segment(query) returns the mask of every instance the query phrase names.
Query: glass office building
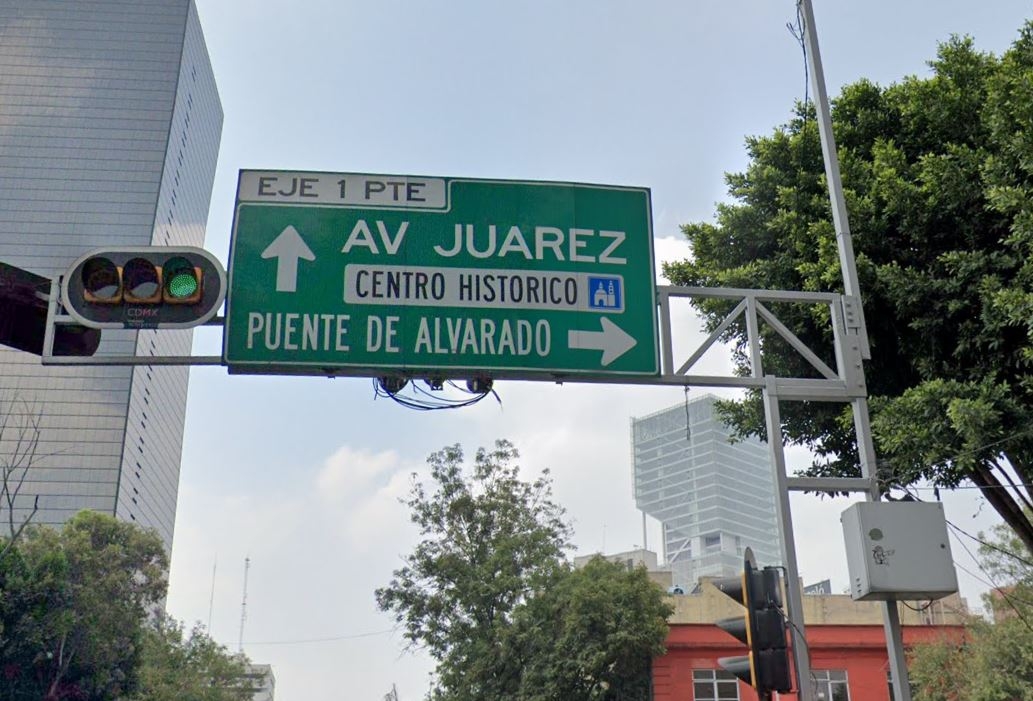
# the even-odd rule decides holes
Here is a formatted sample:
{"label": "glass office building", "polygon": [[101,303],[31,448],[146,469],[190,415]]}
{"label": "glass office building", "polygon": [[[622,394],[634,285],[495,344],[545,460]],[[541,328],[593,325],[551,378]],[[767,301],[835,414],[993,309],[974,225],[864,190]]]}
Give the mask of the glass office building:
{"label": "glass office building", "polygon": [[[0,260],[54,279],[82,254],[99,246],[203,245],[222,124],[222,110],[194,0],[0,0]],[[12,461],[20,427],[37,415],[41,426],[34,464],[24,476],[14,510],[16,524],[38,506],[34,522],[57,525],[85,507],[156,529],[170,548],[173,536],[188,377],[186,367],[43,368],[35,355],[0,349],[0,401],[10,421],[0,443],[0,461]],[[138,355],[188,355],[191,347],[191,331],[104,331],[100,353],[134,353]],[[7,504],[0,504],[0,522],[8,524]]]}
{"label": "glass office building", "polygon": [[768,447],[755,438],[733,443],[729,431],[715,411],[716,397],[708,395],[631,421],[634,472],[633,479],[636,507],[662,523],[664,559],[674,574],[674,583],[691,588],[702,576],[734,576],[742,571],[744,548],[751,547],[760,566],[780,564],[781,546],[775,507],[775,489]]}

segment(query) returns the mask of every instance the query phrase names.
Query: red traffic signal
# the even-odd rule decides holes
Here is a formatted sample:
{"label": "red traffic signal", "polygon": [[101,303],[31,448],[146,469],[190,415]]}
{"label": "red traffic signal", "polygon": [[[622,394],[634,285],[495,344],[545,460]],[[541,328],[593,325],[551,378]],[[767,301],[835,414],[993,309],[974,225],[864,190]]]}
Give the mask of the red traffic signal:
{"label": "red traffic signal", "polygon": [[127,247],[95,250],[81,257],[69,268],[62,281],[62,300],[67,312],[81,324],[94,328],[187,328],[203,324],[214,316],[221,305],[226,293],[226,274],[220,262],[207,251],[194,247]]}
{"label": "red traffic signal", "polygon": [[779,569],[773,567],[757,568],[751,549],[746,548],[743,572],[739,577],[714,580],[714,586],[746,608],[745,616],[722,619],[715,624],[749,647],[748,655],[719,658],[718,665],[756,689],[762,699],[769,698],[772,691],[787,692],[793,688],[786,639],[785,619],[782,609]]}

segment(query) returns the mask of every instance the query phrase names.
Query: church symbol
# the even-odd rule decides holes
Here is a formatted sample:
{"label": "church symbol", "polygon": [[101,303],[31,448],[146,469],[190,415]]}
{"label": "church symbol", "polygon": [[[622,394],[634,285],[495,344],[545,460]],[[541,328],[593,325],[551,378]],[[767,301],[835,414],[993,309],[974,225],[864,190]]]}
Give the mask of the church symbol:
{"label": "church symbol", "polygon": [[618,310],[623,309],[623,301],[621,291],[621,280],[616,278],[589,277],[590,294],[589,307],[593,309]]}

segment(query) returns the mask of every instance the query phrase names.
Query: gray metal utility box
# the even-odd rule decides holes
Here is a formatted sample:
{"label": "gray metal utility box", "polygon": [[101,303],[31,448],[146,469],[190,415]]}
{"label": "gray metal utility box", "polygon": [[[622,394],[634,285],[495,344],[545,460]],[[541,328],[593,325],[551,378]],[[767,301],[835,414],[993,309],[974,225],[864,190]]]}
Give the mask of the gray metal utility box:
{"label": "gray metal utility box", "polygon": [[908,502],[861,502],[852,505],[842,513],[841,518],[844,534],[852,600],[899,600],[938,599],[958,591],[957,576],[953,563],[942,505],[938,503]]}

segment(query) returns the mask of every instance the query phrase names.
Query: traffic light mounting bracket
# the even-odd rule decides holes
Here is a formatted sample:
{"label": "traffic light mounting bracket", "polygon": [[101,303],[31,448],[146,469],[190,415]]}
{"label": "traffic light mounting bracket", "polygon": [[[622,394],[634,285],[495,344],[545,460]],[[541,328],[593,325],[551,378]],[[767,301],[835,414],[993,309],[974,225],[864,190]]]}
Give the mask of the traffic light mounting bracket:
{"label": "traffic light mounting bracket", "polygon": [[55,355],[55,342],[59,329],[68,326],[87,327],[99,335],[101,329],[157,330],[162,329],[185,329],[200,326],[223,326],[224,318],[217,313],[225,298],[227,286],[226,273],[221,263],[209,251],[193,246],[103,247],[82,255],[58,279],[51,280],[41,358],[44,365],[222,365],[222,356],[140,356],[122,353],[93,356]]}
{"label": "traffic light mounting bracket", "polygon": [[[223,365],[222,356],[141,356],[122,354],[91,356],[63,356],[54,354],[54,341],[57,327],[64,325],[78,325],[78,321],[66,312],[60,302],[62,277],[51,281],[46,330],[41,358],[42,365],[71,366],[130,366],[149,365],[180,366],[200,366]],[[224,326],[224,316],[216,315],[198,326]]]}

